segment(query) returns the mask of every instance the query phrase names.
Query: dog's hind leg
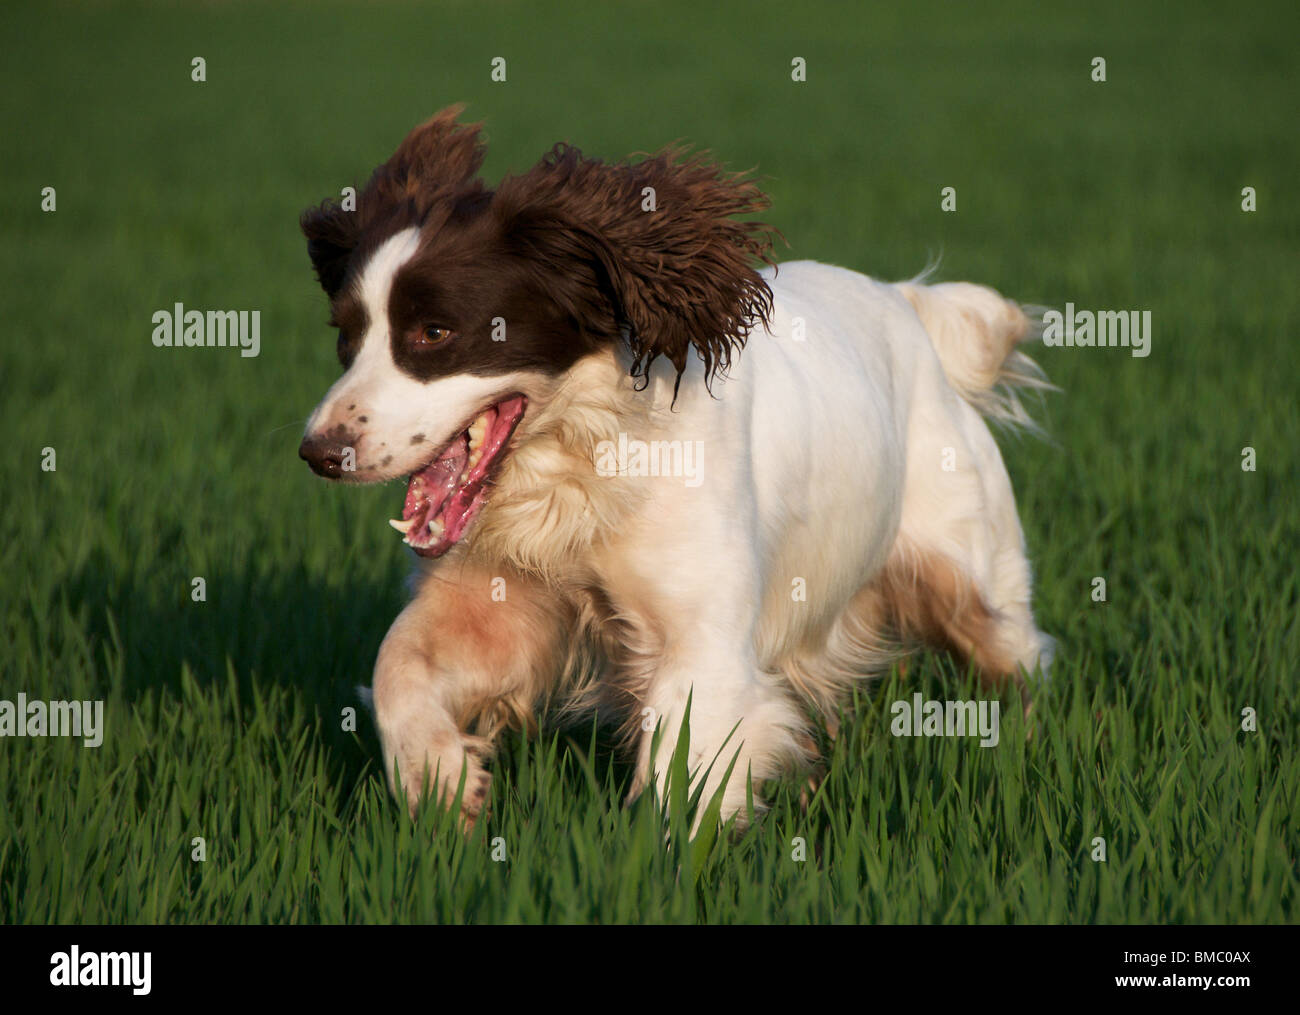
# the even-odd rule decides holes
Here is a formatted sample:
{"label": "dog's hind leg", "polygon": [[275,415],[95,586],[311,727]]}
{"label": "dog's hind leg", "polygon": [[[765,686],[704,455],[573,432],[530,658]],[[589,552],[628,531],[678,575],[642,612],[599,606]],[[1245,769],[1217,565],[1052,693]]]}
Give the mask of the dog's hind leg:
{"label": "dog's hind leg", "polygon": [[457,562],[446,562],[423,580],[414,599],[398,617],[382,643],[375,668],[373,702],[390,788],[405,800],[412,815],[426,794],[446,805],[454,801],[463,776],[460,811],[467,827],[473,827],[486,802],[491,779],[484,766],[492,750],[494,738],[504,726],[528,723],[538,699],[562,671],[563,606],[528,580],[502,569],[499,574]]}
{"label": "dog's hind leg", "polygon": [[875,583],[892,626],[911,639],[948,650],[977,668],[986,686],[1003,690],[1010,684],[1023,688],[1025,675],[1046,674],[1053,641],[1037,629],[1031,609],[1031,574],[1013,492],[1001,455],[987,425],[970,405],[952,395],[925,419],[914,420],[900,535],[886,568]]}

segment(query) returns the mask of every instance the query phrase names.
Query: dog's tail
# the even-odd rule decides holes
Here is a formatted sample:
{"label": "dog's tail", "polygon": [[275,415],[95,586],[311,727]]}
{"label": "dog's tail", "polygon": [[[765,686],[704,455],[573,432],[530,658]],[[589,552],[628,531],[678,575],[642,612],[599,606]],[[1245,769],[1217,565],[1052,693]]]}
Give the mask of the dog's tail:
{"label": "dog's tail", "polygon": [[1038,427],[1025,410],[1017,393],[1018,388],[1052,389],[1042,370],[1017,347],[1042,336],[1041,313],[1034,308],[1023,308],[990,288],[965,282],[925,285],[922,278],[895,285],[915,310],[929,334],[950,384],[982,415],[1036,432]]}

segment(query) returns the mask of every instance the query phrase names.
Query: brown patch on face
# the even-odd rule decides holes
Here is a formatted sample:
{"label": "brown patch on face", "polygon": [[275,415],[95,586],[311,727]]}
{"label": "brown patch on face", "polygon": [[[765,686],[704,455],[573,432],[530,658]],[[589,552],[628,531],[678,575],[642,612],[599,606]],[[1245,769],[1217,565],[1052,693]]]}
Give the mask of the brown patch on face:
{"label": "brown patch on face", "polygon": [[894,556],[873,583],[861,592],[854,607],[872,616],[873,622],[902,636],[951,653],[963,661],[975,664],[983,687],[1000,692],[1012,684],[1018,687],[1024,684],[1015,659],[999,645],[997,614],[989,607],[972,580],[949,559],[937,553],[921,551]]}
{"label": "brown patch on face", "polygon": [[[498,376],[516,372],[534,372],[553,376],[568,370],[578,359],[597,351],[606,339],[554,301],[556,282],[549,273],[565,269],[520,257],[491,216],[482,210],[448,217],[431,216],[424,229],[421,248],[394,276],[388,304],[390,343],[394,363],[407,375],[423,382],[454,375]],[[429,328],[445,329],[449,336],[433,345],[423,339]],[[499,321],[505,321],[508,331],[506,341],[493,340]]]}
{"label": "brown patch on face", "polygon": [[368,422],[368,417],[364,415],[358,416],[358,421],[362,423]]}
{"label": "brown patch on face", "polygon": [[[328,325],[338,330],[337,355],[341,365],[347,369],[355,358],[369,323],[368,314],[364,305],[350,289],[331,302],[331,313]],[[355,410],[355,403],[348,406],[348,411]]]}
{"label": "brown patch on face", "polygon": [[413,434],[410,440],[410,445],[416,445],[424,442],[426,436],[422,433]]}

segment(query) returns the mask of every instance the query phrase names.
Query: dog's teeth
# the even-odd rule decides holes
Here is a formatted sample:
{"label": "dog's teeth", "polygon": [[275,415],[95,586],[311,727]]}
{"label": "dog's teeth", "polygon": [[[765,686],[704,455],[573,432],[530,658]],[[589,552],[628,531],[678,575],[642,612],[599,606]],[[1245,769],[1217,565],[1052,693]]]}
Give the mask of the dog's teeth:
{"label": "dog's teeth", "polygon": [[472,452],[480,446],[484,438],[487,427],[487,418],[485,413],[475,420],[468,429],[469,441],[469,447]]}
{"label": "dog's teeth", "polygon": [[435,538],[439,538],[443,535],[445,528],[445,523],[440,519],[433,519],[428,524],[428,531],[431,536]]}
{"label": "dog's teeth", "polygon": [[389,519],[390,526],[401,533],[406,534],[413,523],[413,520],[407,520]]}

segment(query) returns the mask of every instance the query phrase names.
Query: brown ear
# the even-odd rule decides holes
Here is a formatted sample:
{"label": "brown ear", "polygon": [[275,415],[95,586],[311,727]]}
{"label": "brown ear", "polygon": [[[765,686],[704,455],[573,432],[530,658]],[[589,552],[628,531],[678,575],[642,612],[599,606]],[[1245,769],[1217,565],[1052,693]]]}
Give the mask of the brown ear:
{"label": "brown ear", "polygon": [[486,146],[480,135],[481,124],[460,124],[455,121],[463,111],[463,105],[454,105],[441,111],[411,131],[386,163],[376,170],[362,196],[370,198],[372,203],[397,203],[403,200],[414,201],[422,216],[439,199],[458,192],[467,186],[480,169],[486,153]]}
{"label": "brown ear", "polygon": [[706,384],[729,367],[753,326],[769,323],[772,295],[753,262],[769,262],[773,230],[760,223],[731,218],[768,208],[767,196],[740,174],[727,174],[705,157],[673,148],[639,162],[610,164],[583,157],[576,148],[559,144],[528,173],[503,180],[492,201],[510,247],[542,261],[556,274],[554,294],[585,328],[610,341],[626,338],[633,355],[632,375],[646,381],[652,363],[662,355],[676,369],[678,386],[693,348],[704,363]]}
{"label": "brown ear", "polygon": [[300,226],[307,239],[308,253],[320,285],[331,300],[343,285],[349,258],[356,244],[358,234],[354,212],[344,211],[337,203],[326,201],[319,206],[307,209],[300,218]]}
{"label": "brown ear", "polygon": [[419,225],[437,203],[454,197],[484,191],[481,183],[474,179],[485,156],[485,145],[479,135],[481,124],[458,124],[456,120],[464,106],[449,106],[412,130],[387,162],[377,168],[357,198],[355,210],[344,210],[338,202],[329,200],[302,213],[301,227],[308,240],[308,252],[323,289],[332,299],[345,279],[348,261],[363,232],[374,223],[396,219]]}

